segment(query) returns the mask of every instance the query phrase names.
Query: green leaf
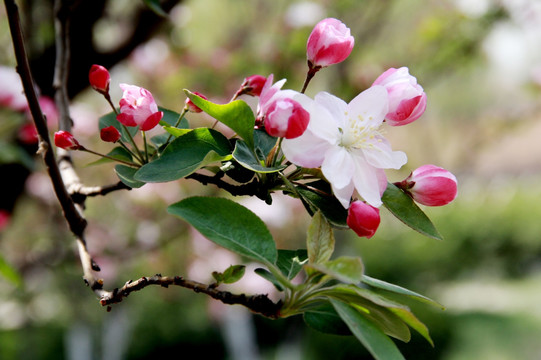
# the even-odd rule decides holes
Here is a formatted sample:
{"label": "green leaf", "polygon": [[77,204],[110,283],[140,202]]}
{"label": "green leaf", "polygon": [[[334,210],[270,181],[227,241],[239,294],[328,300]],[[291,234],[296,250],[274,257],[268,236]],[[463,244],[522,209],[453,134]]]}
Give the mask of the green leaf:
{"label": "green leaf", "polygon": [[379,360],[395,360],[404,359],[404,358],[392,340],[388,337],[373,323],[366,318],[357,310],[353,307],[341,301],[330,299],[331,303],[337,312],[338,314],[347,325],[351,331],[375,358]]}
{"label": "green leaf", "polygon": [[163,17],[167,17],[168,15],[162,8],[159,0],[143,0],[143,1],[152,11],[158,15]]}
{"label": "green leaf", "polygon": [[262,173],[268,173],[277,172],[285,168],[286,166],[271,167],[267,167],[262,164],[260,160],[256,157],[252,149],[242,140],[236,141],[235,149],[232,155],[235,160],[244,167],[255,172]]}
{"label": "green leaf", "polygon": [[210,240],[223,247],[248,258],[267,264],[275,264],[277,257],[277,252],[273,238],[263,221],[251,211],[243,206],[228,199],[211,197],[190,197],[168,207],[168,212],[184,219]]}
{"label": "green leaf", "polygon": [[168,132],[170,134],[176,137],[180,137],[180,136],[184,135],[189,132],[193,130],[191,129],[183,129],[177,128],[170,126],[164,126],[164,130]]}
{"label": "green leaf", "polygon": [[306,267],[315,269],[340,281],[347,283],[355,284],[360,282],[362,278],[364,269],[361,259],[356,257],[343,256],[333,260],[318,264],[307,264]]}
{"label": "green leaf", "polygon": [[261,268],[258,268],[254,270],[254,272],[266,280],[270,282],[275,286],[277,290],[281,291],[285,290],[284,286],[280,283],[272,273],[265,269]]}
{"label": "green leaf", "polygon": [[313,217],[307,232],[307,247],[309,263],[312,264],[324,263],[328,261],[333,253],[334,249],[335,241],[334,235],[331,227],[329,223],[319,210]]}
{"label": "green leaf", "polygon": [[245,265],[231,265],[222,273],[217,272],[213,272],[212,275],[217,283],[221,283],[230,284],[235,283],[243,277],[245,273]]}
{"label": "green leaf", "polygon": [[[127,150],[122,147],[115,147],[114,149],[110,151],[107,155],[113,158],[123,161],[131,162],[132,160],[132,156]],[[100,158],[100,159],[90,163],[85,166],[92,166],[101,164],[106,163],[113,162],[113,160],[106,158]]]}
{"label": "green leaf", "polygon": [[141,187],[146,184],[144,183],[146,182],[142,182],[135,179],[134,176],[138,169],[120,164],[115,166],[115,171],[120,180],[125,184],[132,188],[137,188]]}
{"label": "green leaf", "polygon": [[126,143],[131,141],[126,131],[127,129],[133,138],[136,135],[139,128],[137,127],[124,127],[116,118],[115,112],[111,112],[99,118],[99,130],[111,126],[115,127],[121,134],[121,141]]}
{"label": "green leaf", "polygon": [[406,306],[385,298],[367,289],[360,288],[354,285],[338,285],[329,290],[326,295],[330,297],[337,298],[357,308],[363,310],[363,315],[379,327],[386,334],[396,338],[408,343],[411,338],[411,333],[405,321],[397,314],[404,315],[409,312],[409,308]]}
{"label": "green leaf", "polygon": [[242,278],[244,276],[245,272],[245,266],[243,265],[233,265],[226,269],[226,270],[223,274],[223,283],[228,284],[230,284],[236,282]]}
{"label": "green leaf", "polygon": [[252,110],[243,100],[236,100],[227,104],[215,104],[196,95],[187,90],[185,90],[186,95],[191,99],[193,103],[206,113],[227,126],[237,133],[245,141],[249,148],[254,149],[254,132],[255,118]]}
{"label": "green leaf", "polygon": [[265,131],[257,128],[254,132],[254,137],[256,153],[259,159],[266,159],[270,152],[276,144],[278,138],[270,136]]}
{"label": "green leaf", "polygon": [[398,308],[389,308],[389,310],[399,317],[403,321],[408,325],[415,330],[421,335],[430,343],[433,348],[434,346],[434,342],[430,336],[429,331],[426,325],[419,320],[412,312],[406,309]]}
{"label": "green leaf", "polygon": [[385,206],[391,213],[405,224],[411,228],[426,236],[439,240],[443,239],[431,221],[426,215],[414,202],[410,197],[393,184],[389,183],[382,197],[382,200]]}
{"label": "green leaf", "polygon": [[150,139],[151,141],[158,149],[165,144],[170,135],[171,134],[163,133],[165,134],[161,134],[154,136]]}
{"label": "green leaf", "polygon": [[330,303],[326,302],[321,305],[308,311],[303,314],[303,318],[306,324],[312,328],[323,333],[339,335],[352,335],[352,334],[348,327],[340,317],[334,308]]}
{"label": "green leaf", "polygon": [[319,210],[332,225],[338,228],[342,228],[346,229],[349,228],[347,224],[347,211],[333,195],[325,195],[321,193],[307,189],[303,187],[296,187],[297,190],[302,197],[310,206],[313,214]]}
{"label": "green leaf", "polygon": [[[178,120],[180,116],[180,114],[176,112],[162,107],[158,107],[158,109],[164,113],[164,117],[160,120],[159,124],[162,126],[169,126],[174,127]],[[183,129],[187,129],[189,128],[189,124],[186,118],[183,117],[179,124],[176,128]]]}
{"label": "green leaf", "polygon": [[0,164],[20,163],[29,169],[33,170],[35,166],[33,158],[20,146],[1,140],[0,141]]}
{"label": "green leaf", "polygon": [[220,133],[214,130],[206,128],[197,128],[177,138],[170,143],[159,158],[142,166],[136,174],[135,179],[146,182],[163,182],[172,181],[187,176],[206,165],[227,159],[231,151],[229,141]]}
{"label": "green leaf", "polygon": [[306,249],[292,250],[287,250],[279,249],[278,252],[278,258],[276,264],[282,273],[290,280],[294,278],[300,271],[308,256]]}
{"label": "green leaf", "polygon": [[363,275],[362,280],[363,283],[372,287],[393,293],[406,296],[440,308],[445,310],[444,306],[429,298],[405,288],[377,279],[370,277],[366,275]]}
{"label": "green leaf", "polygon": [[14,269],[11,265],[6,262],[2,256],[0,256],[0,275],[1,275],[6,279],[12,283],[17,286],[22,286],[23,282],[22,278],[18,271]]}

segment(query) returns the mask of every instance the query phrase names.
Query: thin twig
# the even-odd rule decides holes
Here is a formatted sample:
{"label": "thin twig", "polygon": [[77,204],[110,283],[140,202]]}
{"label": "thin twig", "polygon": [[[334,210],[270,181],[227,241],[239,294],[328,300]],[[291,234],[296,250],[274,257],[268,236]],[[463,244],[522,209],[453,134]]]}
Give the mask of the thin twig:
{"label": "thin twig", "polygon": [[231,184],[221,179],[225,174],[222,172],[218,172],[215,176],[210,176],[198,173],[193,173],[185,177],[188,179],[192,179],[197,181],[204,185],[213,184],[222,189],[225,190],[234,196],[242,196],[246,195],[255,196],[262,200],[266,201],[268,194],[267,189],[261,185],[257,178],[249,182],[244,184],[238,185]]}
{"label": "thin twig", "polygon": [[63,182],[55,157],[49,136],[46,119],[42,112],[34,87],[34,83],[30,69],[24,43],[18,7],[13,0],[5,0],[6,13],[8,18],[15,56],[17,61],[17,70],[21,78],[23,86],[28,103],[39,137],[39,151],[43,158],[50,178],[53,184],[53,187],[71,231],[77,236],[82,234],[86,226],[86,221],[77,210]]}
{"label": "thin twig", "polygon": [[165,277],[158,274],[151,277],[143,277],[135,281],[128,281],[122,288],[113,290],[112,292],[103,292],[102,296],[99,303],[104,306],[120,302],[131,293],[142,289],[150,285],[158,285],[165,287],[172,285],[178,286],[190,289],[197,293],[203,293],[226,304],[236,304],[245,306],[252,311],[263,315],[270,318],[280,318],[281,301],[275,303],[269,299],[267,295],[259,295],[247,296],[244,294],[234,294],[227,291],[222,291],[213,286],[182,278],[178,276],[172,277]]}
{"label": "thin twig", "polygon": [[[13,0],[4,0],[18,66],[17,70],[20,74],[30,110],[40,138],[39,148],[44,160],[56,194],[70,228],[76,238],[85,281],[100,299],[100,303],[105,306],[120,302],[132,292],[142,289],[149,285],[159,285],[165,287],[175,285],[190,289],[197,293],[201,292],[226,304],[237,304],[242,305],[255,312],[271,318],[279,318],[282,302],[274,303],[265,295],[248,296],[219,290],[213,285],[207,285],[178,277],[163,277],[159,275],[151,277],[144,277],[134,282],[129,281],[120,289],[109,291],[103,289],[103,281],[94,277],[94,272],[101,271],[88,252],[84,235],[86,221],[82,214],[86,196],[104,195],[112,191],[130,188],[120,183],[106,187],[96,188],[83,187],[74,169],[68,152],[59,149],[59,160],[57,164],[52,148],[45,117],[42,112],[36,95],[25,49],[18,8]],[[69,132],[71,125],[66,93],[67,70],[69,58],[64,52],[69,51],[67,40],[57,42],[59,56],[55,69],[55,87],[59,93],[55,97],[61,113],[60,128]],[[67,26],[67,8],[64,1],[57,0],[58,14],[56,26],[57,35],[68,39]],[[193,177],[202,182],[216,183],[217,178],[201,178],[194,174]],[[257,183],[245,186],[244,191],[257,189]],[[226,186],[226,182],[217,181],[222,186]],[[230,192],[234,189],[229,187]]]}

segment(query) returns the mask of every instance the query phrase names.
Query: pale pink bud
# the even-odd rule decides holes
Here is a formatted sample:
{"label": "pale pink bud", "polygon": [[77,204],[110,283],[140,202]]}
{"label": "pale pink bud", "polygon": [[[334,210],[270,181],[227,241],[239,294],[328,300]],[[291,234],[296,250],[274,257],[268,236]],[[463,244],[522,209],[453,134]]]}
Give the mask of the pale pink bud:
{"label": "pale pink bud", "polygon": [[276,99],[268,108],[264,122],[266,132],[270,135],[276,137],[284,137],[287,139],[292,139],[301,136],[305,131],[309,123],[310,115],[298,102],[288,98]]}
{"label": "pale pink bud", "polygon": [[109,127],[102,128],[100,131],[100,139],[106,142],[110,142],[114,143],[118,141],[121,137],[121,135],[119,131],[113,126],[107,126]]}
{"label": "pale pink bud", "polygon": [[117,116],[118,121],[127,126],[139,126],[140,130],[145,131],[149,130],[155,127],[163,117],[163,112],[159,111],[156,103],[151,93],[145,89],[134,85],[120,84],[120,86],[123,91],[123,96],[119,103],[120,107],[120,112]]}
{"label": "pale pink bud", "polygon": [[448,204],[456,198],[457,194],[457,179],[453,174],[443,168],[432,165],[423,165],[412,172],[409,177],[397,185],[403,189],[418,203],[429,206],[440,206]]}
{"label": "pale pink bud", "polygon": [[[186,106],[188,107],[188,111],[196,113],[199,113],[203,111],[199,108],[199,107],[194,104],[190,98],[187,98],[185,102]],[[202,94],[198,92],[193,92],[193,94],[194,94],[201,98],[205,100],[207,100],[207,97]]]}
{"label": "pale pink bud", "polygon": [[110,75],[107,69],[100,65],[92,65],[92,66],[89,72],[89,82],[93,89],[103,94],[107,94],[109,91],[110,79]]}
{"label": "pale pink bud", "polygon": [[354,46],[354,39],[351,35],[349,28],[339,20],[332,18],[327,18],[322,20],[315,26],[310,35],[307,42],[307,58],[312,67],[324,67],[341,62],[349,56]]}
{"label": "pale pink bud", "polygon": [[262,89],[266,82],[267,78],[263,76],[259,75],[253,75],[246,78],[241,88],[241,93],[253,96],[260,96]]}
{"label": "pale pink bud", "polygon": [[81,148],[80,144],[78,142],[71,133],[70,133],[66,131],[59,131],[54,134],[54,142],[57,147],[67,150],[77,150]]}
{"label": "pale pink bud", "polygon": [[379,209],[359,200],[357,200],[351,204],[348,210],[347,225],[360,237],[365,237],[370,238],[374,235],[380,224],[380,218]]}
{"label": "pale pink bud", "polygon": [[391,68],[386,71],[377,78],[372,85],[380,85],[385,87],[388,93],[389,99],[389,111],[385,117],[389,125],[396,126],[406,125],[418,119],[425,112],[427,101],[427,97],[422,87],[418,84],[415,77],[410,75],[407,67],[402,67],[398,69]]}

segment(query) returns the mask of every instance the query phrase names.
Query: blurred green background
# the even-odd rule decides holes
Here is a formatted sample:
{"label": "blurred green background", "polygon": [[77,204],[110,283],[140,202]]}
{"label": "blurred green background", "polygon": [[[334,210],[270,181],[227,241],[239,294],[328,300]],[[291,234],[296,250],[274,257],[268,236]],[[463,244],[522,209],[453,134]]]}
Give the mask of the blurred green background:
{"label": "blurred green background", "polygon": [[[160,105],[179,112],[184,104],[183,88],[201,92],[215,102],[227,102],[247,75],[273,73],[276,79],[287,78],[286,88],[300,90],[306,71],[305,44],[314,23],[325,17],[337,17],[350,27],[357,44],[347,61],[320,71],[309,86],[308,96],[325,90],[349,101],[390,67],[407,66],[428,94],[428,109],[422,118],[407,126],[386,130],[394,149],[407,152],[409,163],[400,171],[388,172],[390,181],[399,181],[420,165],[432,163],[450,170],[459,178],[459,198],[443,208],[424,208],[446,240],[438,242],[415,233],[383,210],[382,224],[374,238],[360,239],[351,232],[337,231],[337,254],[361,255],[368,275],[420,292],[445,305],[445,310],[412,304],[419,318],[427,324],[435,343],[434,349],[415,333],[410,344],[397,343],[407,359],[541,359],[541,350],[541,122],[541,2],[534,0],[394,0],[285,1],[187,0],[174,8],[155,36],[141,45],[125,60],[111,68],[113,101],[120,99],[119,83],[137,84],[150,90]],[[0,232],[0,255],[19,275],[0,277],[0,359],[139,359],[199,357],[221,359],[366,359],[371,358],[355,339],[321,334],[306,327],[299,317],[272,321],[252,315],[238,307],[226,307],[183,288],[147,288],[106,311],[84,285],[75,244],[65,224],[40,161],[37,157],[8,225]],[[243,261],[218,248],[165,211],[166,206],[189,195],[216,194],[215,189],[185,179],[87,200],[89,250],[100,264],[107,289],[121,286],[128,280],[159,273],[210,282],[210,273]],[[256,199],[237,199],[265,219],[281,248],[302,248],[309,218],[299,203],[276,194],[271,208]],[[88,89],[73,99],[74,134],[83,144],[106,153],[110,148],[97,137],[97,118],[109,111],[104,100]],[[97,47],[105,51],[119,43],[140,1],[111,0],[93,32]],[[53,42],[53,27],[45,1],[28,1],[33,10],[33,49]],[[73,158],[84,183],[100,185],[116,181],[111,165],[86,167],[94,158],[77,152]],[[272,287],[253,274],[254,265],[249,265],[246,277],[231,290],[274,295]],[[4,8],[0,10],[0,64],[15,65]],[[11,142],[23,116],[1,109],[2,146]],[[202,115],[189,115],[191,125],[207,125],[213,121]],[[1,162],[19,161],[20,157],[4,155]]]}

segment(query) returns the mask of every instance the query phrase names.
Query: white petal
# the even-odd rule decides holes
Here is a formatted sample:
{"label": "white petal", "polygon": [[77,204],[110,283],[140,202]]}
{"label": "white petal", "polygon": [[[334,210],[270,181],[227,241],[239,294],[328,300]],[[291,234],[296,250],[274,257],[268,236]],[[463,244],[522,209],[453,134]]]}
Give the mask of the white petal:
{"label": "white petal", "polygon": [[322,173],[333,186],[333,188],[337,188],[341,189],[350,184],[355,168],[352,157],[345,148],[337,146],[331,148],[326,152],[324,161],[321,166]]}
{"label": "white petal", "polygon": [[306,130],[302,136],[292,139],[284,139],[282,143],[282,150],[286,158],[293,163],[297,165],[309,168],[315,168],[321,166],[324,159],[324,155],[331,145],[326,141],[323,140],[319,137],[314,135],[310,130]]}
{"label": "white petal", "polygon": [[360,196],[368,203],[373,206],[378,207],[382,205],[380,190],[380,183],[378,175],[378,169],[375,169],[362,158],[356,156],[355,161],[355,172],[353,176],[353,181],[356,189]]}
{"label": "white petal", "polygon": [[329,93],[325,92],[321,92],[315,95],[314,101],[322,106],[329,112],[331,116],[336,122],[336,126],[342,128],[344,127],[346,116],[345,114],[347,110],[347,103],[341,99]]}
{"label": "white petal", "polygon": [[317,103],[312,101],[312,105],[309,110],[310,116],[310,121],[308,125],[307,131],[311,131],[313,134],[329,144],[336,145],[339,143],[341,135],[339,129],[336,124],[328,110]]}
{"label": "white petal", "polygon": [[350,201],[354,191],[354,184],[352,180],[348,185],[343,188],[336,188],[332,185],[333,194],[342,205],[344,208],[348,209],[350,204]]}
{"label": "white petal", "polygon": [[407,157],[405,153],[400,151],[392,151],[391,147],[388,141],[380,135],[368,140],[370,146],[364,147],[363,148],[364,157],[369,164],[375,167],[385,169],[391,168],[394,169],[398,169],[407,162]]}
{"label": "white petal", "polygon": [[347,111],[352,119],[360,115],[366,121],[368,126],[378,127],[383,122],[384,118],[388,111],[388,95],[386,90],[383,86],[375,85],[362,92],[353,99],[348,105]]}

